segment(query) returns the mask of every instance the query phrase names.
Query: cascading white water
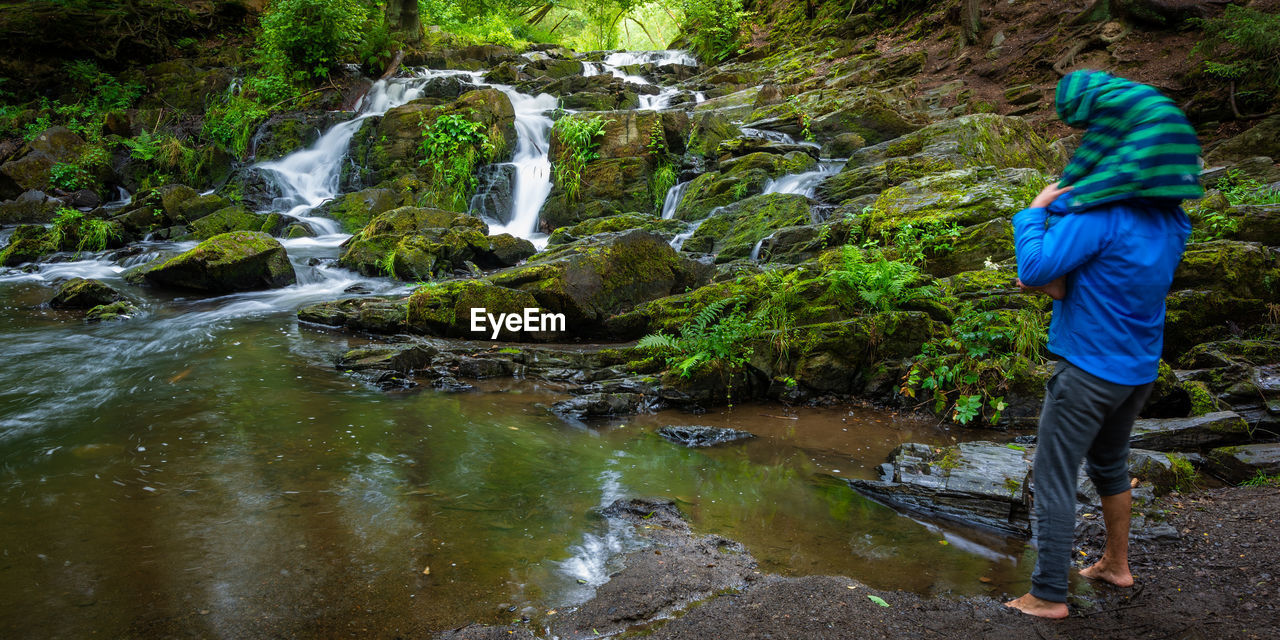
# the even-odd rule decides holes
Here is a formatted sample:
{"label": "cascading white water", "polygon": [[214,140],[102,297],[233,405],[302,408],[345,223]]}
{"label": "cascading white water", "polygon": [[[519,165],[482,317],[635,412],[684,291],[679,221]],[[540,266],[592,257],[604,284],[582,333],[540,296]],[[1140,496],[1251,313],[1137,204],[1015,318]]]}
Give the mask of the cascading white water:
{"label": "cascading white water", "polygon": [[556,108],[557,100],[554,96],[543,94],[532,96],[519,93],[510,87],[494,85],[508,96],[516,113],[517,147],[511,163],[516,169],[513,191],[512,210],[507,223],[490,227],[491,233],[509,233],[517,237],[529,239],[539,250],[546,245],[547,236],[537,232],[540,211],[551,190],[551,165],[549,157],[550,133],[553,123],[546,113]]}
{"label": "cascading white water", "polygon": [[319,235],[331,237],[330,242],[336,244],[343,240],[336,222],[328,218],[307,215],[311,210],[338,194],[341,170],[352,138],[365,119],[383,114],[391,109],[421,97],[423,85],[432,78],[444,75],[456,75],[460,72],[428,72],[413,78],[378,80],[361,100],[355,118],[333,126],[308,148],[297,151],[278,160],[259,163],[256,168],[267,175],[280,190],[280,196],[273,201],[273,209],[281,210],[306,222],[318,231]]}
{"label": "cascading white water", "polygon": [[826,178],[839,172],[844,163],[843,161],[821,161],[815,169],[807,172],[786,175],[771,181],[766,185],[764,193],[800,194],[812,198],[818,185]]}
{"label": "cascading white water", "polygon": [[[678,50],[657,50],[659,51],[617,52],[608,55],[600,65],[600,71],[596,68],[594,63],[585,62],[583,75],[589,77],[606,71],[627,82],[640,85],[648,85],[653,84],[642,76],[628,74],[621,67],[651,63],[659,66],[669,64],[697,65],[697,60],[686,52]],[[681,90],[674,87],[662,87],[659,94],[643,94],[639,96],[639,110],[658,110],[666,108]]]}
{"label": "cascading white water", "polygon": [[661,217],[663,219],[672,219],[679,204],[692,181],[685,181],[677,184],[669,189],[665,196]]}

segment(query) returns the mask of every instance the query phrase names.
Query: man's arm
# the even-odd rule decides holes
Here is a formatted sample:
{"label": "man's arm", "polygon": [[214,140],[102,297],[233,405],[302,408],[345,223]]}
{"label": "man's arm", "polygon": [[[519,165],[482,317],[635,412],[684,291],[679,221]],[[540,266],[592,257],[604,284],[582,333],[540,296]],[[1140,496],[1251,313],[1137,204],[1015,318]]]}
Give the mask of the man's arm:
{"label": "man's arm", "polygon": [[1048,231],[1044,229],[1046,210],[1043,206],[1034,206],[1020,212],[1013,217],[1015,245],[1019,279],[1025,285],[1031,287],[1043,286],[1079,267],[1100,252],[1105,238],[1105,230],[1095,214],[1068,214]]}

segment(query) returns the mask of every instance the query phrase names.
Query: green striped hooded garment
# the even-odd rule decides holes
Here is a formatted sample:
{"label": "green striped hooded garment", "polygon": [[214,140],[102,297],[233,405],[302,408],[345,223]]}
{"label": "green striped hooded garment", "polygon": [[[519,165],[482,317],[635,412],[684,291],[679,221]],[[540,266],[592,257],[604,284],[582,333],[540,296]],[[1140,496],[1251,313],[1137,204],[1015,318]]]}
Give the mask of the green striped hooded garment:
{"label": "green striped hooded garment", "polygon": [[1082,142],[1063,172],[1060,185],[1075,187],[1068,195],[1069,208],[1074,212],[1121,200],[1140,198],[1178,201],[1203,197],[1204,191],[1199,181],[1201,148],[1194,129],[1177,105],[1154,88],[1097,71],[1082,70],[1070,73],[1061,79],[1057,87],[1056,110],[1062,121],[1073,127],[1086,129]]}

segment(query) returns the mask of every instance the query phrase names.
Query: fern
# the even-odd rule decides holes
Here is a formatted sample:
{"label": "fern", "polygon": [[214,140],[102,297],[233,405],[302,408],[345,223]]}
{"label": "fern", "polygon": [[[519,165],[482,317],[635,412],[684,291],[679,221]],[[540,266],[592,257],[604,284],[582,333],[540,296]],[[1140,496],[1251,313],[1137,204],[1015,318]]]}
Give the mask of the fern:
{"label": "fern", "polygon": [[909,301],[935,296],[937,291],[927,286],[912,286],[920,276],[919,269],[912,265],[887,259],[877,251],[874,262],[866,262],[862,250],[852,245],[846,245],[841,248],[839,267],[828,272],[827,277],[833,295],[839,300],[858,299],[866,310],[885,312],[894,311]]}

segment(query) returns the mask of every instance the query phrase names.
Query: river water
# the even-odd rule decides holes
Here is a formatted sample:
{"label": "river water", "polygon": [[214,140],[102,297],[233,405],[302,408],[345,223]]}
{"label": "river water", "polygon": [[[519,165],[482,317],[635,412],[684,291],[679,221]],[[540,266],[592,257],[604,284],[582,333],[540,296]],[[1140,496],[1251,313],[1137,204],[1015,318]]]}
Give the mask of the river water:
{"label": "river water", "polygon": [[[507,622],[532,608],[566,607],[587,598],[638,541],[594,512],[621,496],[673,498],[698,533],[716,533],[745,543],[765,570],[790,574],[844,574],[876,586],[926,593],[994,593],[1021,589],[1023,543],[912,519],[857,496],[839,478],[872,477],[891,449],[905,440],[944,443],[972,436],[881,411],[747,405],[699,416],[662,412],[584,428],[566,423],[541,407],[565,396],[561,389],[522,379],[485,383],[478,392],[455,394],[419,389],[387,394],[335,370],[332,359],[363,339],[298,324],[296,310],[306,304],[343,297],[354,285],[367,294],[404,294],[402,283],[356,275],[331,265],[344,235],[309,209],[336,192],[335,170],[355,125],[339,124],[312,147],[262,168],[279,176],[281,207],[309,221],[321,237],[285,241],[300,282],[284,289],[207,298],[131,286],[119,274],[159,251],[188,249],[192,243],[145,243],[143,256],[86,255],[77,260],[0,272],[0,426],[0,637],[133,637],[394,636],[460,626],[470,621]],[[521,140],[516,155],[518,201],[506,230],[536,241],[536,212],[549,189],[546,138],[552,101],[505,91],[516,101]],[[99,278],[134,299],[143,311],[130,321],[87,325],[80,314],[47,308],[54,283],[71,276]],[[685,450],[653,435],[665,424],[710,424],[748,429],[760,438],[710,450]],[[376,86],[360,117],[371,117],[413,97],[415,79]],[[808,194],[827,163],[808,175],[778,179],[771,190]],[[605,59],[603,72],[634,62],[626,57]]]}

